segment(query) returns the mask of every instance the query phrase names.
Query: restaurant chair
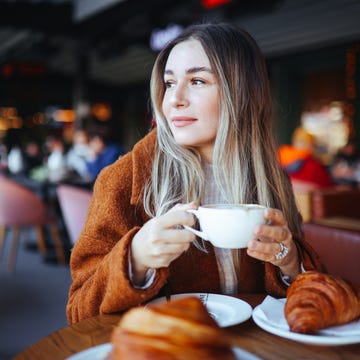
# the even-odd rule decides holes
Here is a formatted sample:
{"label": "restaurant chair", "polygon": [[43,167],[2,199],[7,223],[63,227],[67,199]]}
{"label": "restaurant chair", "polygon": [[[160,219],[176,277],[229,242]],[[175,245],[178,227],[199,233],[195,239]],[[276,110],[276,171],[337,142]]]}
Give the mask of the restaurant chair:
{"label": "restaurant chair", "polygon": [[62,184],[57,187],[57,195],[59,204],[62,214],[63,218],[71,243],[74,245],[78,238],[82,230],[86,218],[87,212],[92,196],[92,192],[89,190],[75,186],[66,184]]}
{"label": "restaurant chair", "polygon": [[318,185],[305,181],[292,179],[291,182],[292,186],[297,207],[302,217],[303,222],[307,222],[311,221],[312,217],[312,196],[313,192],[319,189]]}
{"label": "restaurant chair", "polygon": [[57,220],[48,209],[44,201],[30,190],[14,181],[2,176],[0,179],[0,256],[2,255],[5,239],[8,232],[12,232],[9,256],[8,269],[11,273],[15,270],[16,260],[20,235],[23,231],[28,231],[30,227],[35,227],[37,234],[37,243],[39,251],[45,256],[48,249],[45,238],[45,227],[49,226],[54,243],[57,259],[59,263],[65,263],[65,258],[64,251],[57,224]]}

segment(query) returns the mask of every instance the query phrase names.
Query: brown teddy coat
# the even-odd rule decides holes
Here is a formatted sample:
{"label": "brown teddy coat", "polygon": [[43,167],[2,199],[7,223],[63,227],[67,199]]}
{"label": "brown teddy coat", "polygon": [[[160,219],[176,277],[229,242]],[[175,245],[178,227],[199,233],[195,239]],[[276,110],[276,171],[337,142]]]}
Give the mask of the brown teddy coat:
{"label": "brown teddy coat", "polygon": [[[87,219],[82,232],[73,249],[70,263],[73,282],[70,288],[67,309],[68,322],[73,323],[94,315],[125,311],[131,307],[141,304],[157,296],[162,296],[166,293],[185,293],[198,292],[221,293],[217,265],[212,245],[208,245],[208,253],[199,250],[193,246],[166,268],[159,269],[151,286],[144,290],[133,287],[129,278],[128,267],[128,256],[131,242],[134,235],[149,218],[145,213],[142,202],[143,186],[150,176],[153,156],[156,142],[156,131],[153,131],[134,146],[133,150],[102,171],[98,177],[94,187],[94,195],[88,211]],[[266,292],[274,296],[285,297],[286,287],[279,277],[279,269],[271,264],[262,262],[248,256],[245,248],[241,254],[241,260],[239,278],[239,292]],[[295,238],[305,270],[322,269],[316,254],[302,239]]]}

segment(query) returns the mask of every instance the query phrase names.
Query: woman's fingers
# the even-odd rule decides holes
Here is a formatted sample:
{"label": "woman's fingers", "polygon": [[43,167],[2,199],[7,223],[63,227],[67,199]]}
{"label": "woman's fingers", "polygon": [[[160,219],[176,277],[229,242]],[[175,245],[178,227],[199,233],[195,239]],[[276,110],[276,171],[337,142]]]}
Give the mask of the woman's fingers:
{"label": "woman's fingers", "polygon": [[290,231],[287,226],[265,225],[259,225],[254,228],[254,233],[255,237],[264,241],[273,242],[273,241],[280,242],[285,242],[291,240],[292,236],[291,232]]}
{"label": "woman's fingers", "polygon": [[266,208],[264,212],[264,217],[267,222],[272,224],[282,226],[286,226],[287,224],[286,220],[284,216],[283,212],[277,209],[271,208]]}
{"label": "woman's fingers", "polygon": [[162,216],[158,218],[154,219],[157,223],[157,226],[161,229],[173,229],[180,226],[185,225],[192,226],[194,223],[194,216],[190,213],[187,212],[183,210],[176,210],[175,209],[170,211]]}
{"label": "woman's fingers", "polygon": [[183,224],[191,226],[194,224],[194,216],[190,213],[186,212],[187,209],[193,209],[197,207],[197,203],[191,203],[187,204],[181,204],[177,205],[164,215],[151,219],[143,226],[135,236],[132,242],[132,258],[138,267],[157,268],[167,266],[189,248],[191,242],[195,239],[195,235],[188,231],[181,228]]}
{"label": "woman's fingers", "polygon": [[290,260],[287,257],[297,256],[297,252],[294,249],[291,231],[288,228],[287,223],[283,214],[280,210],[269,208],[265,211],[264,216],[267,221],[267,224],[257,225],[254,229],[255,238],[248,243],[248,253],[249,255],[262,261],[270,262],[278,266]]}

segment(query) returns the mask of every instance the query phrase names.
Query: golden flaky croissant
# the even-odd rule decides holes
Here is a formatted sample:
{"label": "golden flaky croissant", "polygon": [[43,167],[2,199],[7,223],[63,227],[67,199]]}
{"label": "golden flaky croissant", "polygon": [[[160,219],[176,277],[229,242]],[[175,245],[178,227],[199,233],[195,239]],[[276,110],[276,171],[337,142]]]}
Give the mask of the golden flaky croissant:
{"label": "golden flaky croissant", "polygon": [[352,284],[339,277],[315,271],[308,271],[297,276],[293,283],[289,287],[287,293],[287,300],[285,306],[285,316],[291,331],[299,333],[310,334],[314,334],[319,330],[331,326],[345,324],[360,317],[360,288],[356,287]]}
{"label": "golden flaky croissant", "polygon": [[231,349],[231,345],[225,333],[210,316],[200,299],[193,297],[188,297],[145,307],[136,307],[125,313],[117,327],[113,331],[111,339],[113,350],[110,356],[111,360],[123,359],[140,360],[146,359],[167,360],[196,360],[200,359],[215,360],[235,360],[235,355]]}

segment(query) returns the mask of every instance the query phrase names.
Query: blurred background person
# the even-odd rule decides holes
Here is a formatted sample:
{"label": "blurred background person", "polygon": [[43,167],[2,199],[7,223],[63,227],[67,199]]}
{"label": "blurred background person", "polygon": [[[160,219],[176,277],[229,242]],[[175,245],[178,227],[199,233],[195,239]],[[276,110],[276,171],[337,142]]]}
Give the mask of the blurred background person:
{"label": "blurred background person", "polygon": [[320,187],[329,187],[333,185],[333,183],[330,172],[322,162],[316,158],[314,153],[315,145],[315,137],[300,126],[295,129],[292,136],[292,141],[291,145],[286,144],[279,147],[278,155],[281,165],[287,172],[292,181],[300,181]]}
{"label": "blurred background person", "polygon": [[8,170],[10,174],[17,175],[22,175],[24,172],[24,160],[22,151],[20,145],[14,145],[9,151],[7,158],[7,164]]}
{"label": "blurred background person", "polygon": [[87,161],[87,168],[93,180],[95,179],[103,168],[111,164],[124,154],[124,151],[121,145],[113,140],[111,136],[108,128],[102,127],[98,127],[93,129],[89,133],[89,143],[91,154]]}
{"label": "blurred background person", "polygon": [[335,155],[332,163],[330,169],[334,182],[339,185],[343,185],[351,187],[357,187],[360,183],[360,154],[357,148],[354,140],[350,139],[343,147],[339,149],[338,153]]}
{"label": "blurred background person", "polygon": [[46,161],[47,173],[47,177],[50,182],[58,182],[67,178],[69,172],[66,161],[65,150],[65,146],[62,137],[59,135],[54,134],[48,136],[45,144],[46,150],[48,154]]}
{"label": "blurred background person", "polygon": [[44,158],[41,149],[40,145],[35,141],[29,140],[25,145],[24,151],[23,153],[24,165],[24,169],[25,175],[31,178],[32,176],[32,172],[37,170],[38,169],[43,166],[43,162]]}
{"label": "blurred background person", "polygon": [[92,176],[88,169],[86,160],[91,157],[91,150],[89,144],[89,136],[88,132],[84,129],[75,129],[73,136],[73,141],[71,146],[66,155],[66,163],[69,170],[74,172],[76,176],[77,176],[86,181],[91,179]]}

